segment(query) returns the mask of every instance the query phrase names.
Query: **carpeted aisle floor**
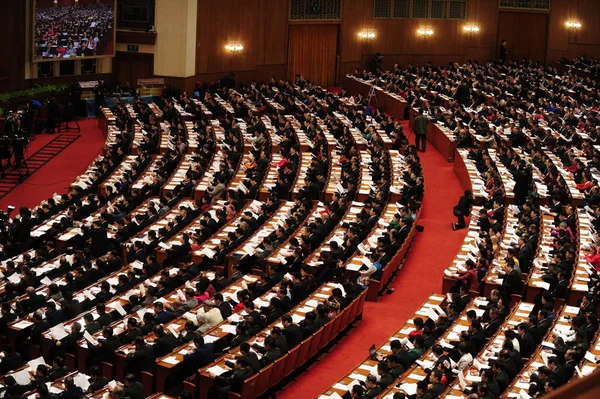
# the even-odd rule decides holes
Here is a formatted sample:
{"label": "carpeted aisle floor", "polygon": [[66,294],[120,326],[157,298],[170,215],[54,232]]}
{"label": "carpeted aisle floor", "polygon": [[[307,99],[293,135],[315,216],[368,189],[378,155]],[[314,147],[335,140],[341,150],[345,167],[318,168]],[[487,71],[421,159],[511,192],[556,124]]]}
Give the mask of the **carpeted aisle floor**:
{"label": "carpeted aisle floor", "polygon": [[[418,223],[424,226],[424,232],[417,235],[403,267],[391,285],[395,290],[394,294],[382,296],[377,303],[366,302],[362,321],[341,342],[276,397],[284,399],[315,398],[364,360],[368,355],[368,348],[373,344],[380,346],[412,315],[431,293],[441,292],[443,271],[454,257],[463,241],[466,231],[452,232],[450,223],[455,220],[451,210],[462,194],[462,189],[453,171],[453,164],[446,162],[443,158],[430,144],[425,153],[419,153],[422,161],[426,185],[422,214]],[[405,134],[409,135],[410,129],[404,122]],[[414,134],[410,141],[414,143]]]}
{"label": "carpeted aisle floor", "polygon": [[[18,208],[22,206],[33,207],[56,192],[60,194],[68,192],[70,183],[81,173],[86,169],[91,162],[100,152],[104,144],[105,138],[98,127],[96,119],[85,119],[78,122],[81,129],[81,137],[71,144],[54,158],[13,190],[6,196],[0,200],[0,210],[6,210],[7,205],[12,205]],[[26,158],[40,149],[59,134],[40,134],[32,141],[26,153]]]}

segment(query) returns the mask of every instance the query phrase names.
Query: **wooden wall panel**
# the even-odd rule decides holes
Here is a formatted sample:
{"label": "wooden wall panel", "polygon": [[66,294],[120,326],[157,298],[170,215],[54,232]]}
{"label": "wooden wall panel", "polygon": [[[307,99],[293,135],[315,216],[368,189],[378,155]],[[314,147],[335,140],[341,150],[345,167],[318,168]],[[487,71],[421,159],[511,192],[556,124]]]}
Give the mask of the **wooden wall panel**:
{"label": "wooden wall panel", "polygon": [[[258,15],[258,8],[254,2],[238,1],[234,0],[206,1],[200,0],[198,6],[198,40],[196,73],[210,73],[220,71],[233,71],[255,69],[258,45],[256,38]],[[224,48],[228,42],[242,42],[245,48],[241,53],[232,54]]]}
{"label": "wooden wall panel", "polygon": [[563,51],[568,51],[569,43],[569,32],[565,25],[571,11],[571,4],[573,0],[554,0],[552,3],[552,11],[550,14],[547,45],[549,53],[556,51],[562,52]]}
{"label": "wooden wall panel", "polygon": [[[425,20],[403,19],[373,19],[373,0],[344,0],[340,36],[340,77],[356,68],[366,68],[374,54],[378,52],[385,57],[383,64],[384,69],[391,68],[395,62],[405,67],[408,63],[418,64],[430,61],[436,64],[444,64],[450,62],[463,62],[469,59],[476,59],[482,61],[493,59],[496,51],[496,33],[498,13],[498,0],[486,0],[470,1],[466,20]],[[375,39],[366,41],[357,36],[360,31],[365,29],[374,31],[377,35]],[[423,38],[417,32],[420,27],[432,27],[435,32],[433,37]],[[478,34],[467,34],[463,29],[466,23],[477,24],[481,30]]]}
{"label": "wooden wall panel", "polygon": [[[500,22],[499,0],[469,0],[467,17],[464,21],[373,19],[373,0],[343,0],[342,20],[339,24],[338,42],[339,62],[337,80],[344,74],[367,66],[373,54],[380,51],[385,57],[384,68],[389,68],[396,62],[405,67],[409,62],[420,64],[430,61],[436,64],[465,61],[469,59],[484,61],[497,58],[498,42],[502,35],[510,35],[509,46],[515,55],[532,54],[539,59],[547,43],[546,58],[549,63],[564,57],[571,58],[584,54],[600,58],[600,0],[552,0],[551,11],[547,15],[548,35],[546,39],[542,23],[536,20],[544,17],[534,13],[525,13],[510,20],[506,17]],[[210,81],[223,77],[226,73],[236,72],[236,81],[246,83],[253,79],[264,81],[272,76],[283,77],[288,76],[288,30],[292,25],[288,22],[289,0],[198,0],[196,76],[173,81],[188,89],[192,88],[195,81]],[[61,82],[79,79],[75,77],[24,80],[25,60],[25,50],[25,31],[26,9],[24,0],[2,0],[5,12],[0,14],[0,35],[10,46],[11,56],[0,59],[0,89],[15,90],[53,81]],[[223,48],[227,42],[240,40],[246,46],[243,54],[230,54]],[[422,24],[435,28],[435,35],[426,41],[418,37],[415,32]],[[356,35],[361,29],[373,29],[378,34],[374,41],[364,42]],[[584,27],[578,32],[571,32],[564,26],[568,19],[580,20]],[[476,23],[482,30],[473,36],[461,30],[466,23]],[[107,74],[87,77],[107,79]],[[533,35],[535,42],[523,39]],[[122,72],[115,71],[113,75],[116,79]]]}
{"label": "wooden wall panel", "polygon": [[[564,57],[570,59],[582,55],[600,57],[600,24],[597,23],[600,18],[600,1],[594,0],[553,0],[552,5],[552,10],[550,14],[547,62],[553,62],[557,61]],[[582,28],[577,31],[572,31],[566,27],[566,22],[570,20],[574,20],[582,23]]]}
{"label": "wooden wall panel", "polygon": [[569,14],[570,18],[580,21],[583,25],[581,29],[570,35],[570,41],[574,44],[596,46],[600,45],[600,27],[599,23],[600,19],[600,2],[597,0],[575,0],[571,2],[571,8]]}
{"label": "wooden wall panel", "polygon": [[307,79],[320,85],[328,87],[335,85],[336,77],[337,44],[338,40],[338,25],[334,24],[322,25],[309,24],[307,25],[290,25],[289,36],[287,73],[287,79],[293,79],[295,74],[301,74]]}
{"label": "wooden wall panel", "polygon": [[262,51],[259,60],[259,65],[281,65],[287,63],[287,41],[289,2],[277,0],[276,1],[268,0],[259,1],[262,5],[262,19],[260,23],[264,28]]}
{"label": "wooden wall panel", "polygon": [[25,60],[26,47],[30,44],[26,43],[25,34],[26,11],[26,2],[21,0],[4,0],[2,3],[3,12],[0,12],[0,36],[3,42],[8,46],[9,52],[0,58],[0,77],[7,77],[7,83],[3,86],[10,90],[17,90],[23,87],[24,83],[24,63],[18,60]]}
{"label": "wooden wall panel", "polygon": [[366,53],[375,53],[374,49],[377,47],[382,39],[380,32],[376,32],[377,36],[374,40],[364,41],[358,37],[358,33],[364,29],[375,29],[374,21],[372,17],[373,13],[373,5],[371,1],[357,0],[346,0],[342,2],[342,14],[343,18],[340,33],[340,60],[342,63],[351,62],[362,62],[362,55]]}
{"label": "wooden wall panel", "polygon": [[[256,70],[258,65],[285,64],[286,60],[288,0],[258,0],[254,1],[222,0],[217,1],[207,0],[198,0],[198,20],[196,73],[200,75],[220,72],[224,74],[228,72]],[[244,50],[240,53],[231,54],[225,47],[228,42],[238,42],[244,44]]]}

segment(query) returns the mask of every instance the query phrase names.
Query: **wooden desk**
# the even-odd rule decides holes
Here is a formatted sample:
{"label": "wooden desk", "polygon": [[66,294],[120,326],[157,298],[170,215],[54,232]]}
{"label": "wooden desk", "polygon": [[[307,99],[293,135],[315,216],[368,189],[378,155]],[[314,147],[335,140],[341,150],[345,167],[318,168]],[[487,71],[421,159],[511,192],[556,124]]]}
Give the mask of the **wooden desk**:
{"label": "wooden desk", "polygon": [[589,292],[588,283],[590,280],[590,275],[593,269],[588,263],[585,256],[590,253],[589,249],[591,244],[596,242],[591,218],[585,209],[577,209],[578,229],[577,235],[578,239],[578,259],[571,282],[570,289],[568,294],[566,304],[573,306],[577,306],[580,300]]}
{"label": "wooden desk", "polygon": [[551,232],[554,227],[554,217],[546,212],[550,211],[542,205],[541,209],[543,213],[541,220],[540,238],[540,242],[537,255],[533,261],[527,282],[526,297],[525,297],[528,302],[533,302],[537,296],[545,289],[549,289],[549,284],[542,280],[542,276],[547,268],[544,264],[550,263],[551,257],[550,251],[553,251],[553,245],[556,240],[551,234]]}
{"label": "wooden desk", "polygon": [[506,166],[501,162],[497,155],[496,150],[489,148],[487,151],[490,157],[494,162],[496,168],[501,179],[504,191],[505,203],[510,204],[514,203],[514,191],[515,182],[512,173],[510,173]]}
{"label": "wooden desk", "polygon": [[207,194],[215,173],[219,170],[221,163],[224,159],[224,154],[221,145],[217,145],[216,149],[209,167],[206,170],[203,176],[198,182],[194,188],[194,198],[199,201],[203,196]]}
{"label": "wooden desk", "polygon": [[[502,398],[518,398],[521,390],[529,391],[529,381],[531,374],[537,371],[538,368],[545,365],[548,354],[546,350],[554,347],[554,339],[553,334],[564,335],[571,330],[571,319],[566,319],[567,316],[573,318],[579,313],[579,308],[569,306],[565,306],[560,313],[557,313],[555,323],[538,349],[516,377],[511,383],[504,394]],[[565,339],[566,342],[572,339]]]}
{"label": "wooden desk", "polygon": [[227,255],[226,266],[227,270],[233,270],[233,267],[243,261],[247,257],[256,255],[258,247],[262,244],[265,237],[267,237],[277,230],[279,227],[284,225],[284,223],[288,216],[288,212],[294,207],[294,201],[283,201],[280,206],[267,222],[266,222],[241,244],[229,254]]}
{"label": "wooden desk", "polygon": [[[125,274],[130,270],[132,266],[128,266],[101,279],[97,282],[83,289],[73,293],[73,299],[81,302],[93,296],[99,292],[101,284],[105,281],[114,286],[118,286],[118,275]],[[28,331],[33,324],[32,319],[32,313],[31,313],[8,324],[8,339],[10,344],[15,345],[16,337]],[[51,283],[59,286],[68,284],[64,276],[54,279]],[[36,294],[47,296],[49,292],[47,286],[43,286],[36,289]],[[106,303],[107,313],[114,310],[113,303]],[[17,301],[25,298],[25,295],[14,300],[11,304],[12,307]],[[42,335],[49,335],[49,329]],[[42,351],[44,348],[44,339],[42,339]],[[47,310],[43,306],[42,311]]]}
{"label": "wooden desk", "polygon": [[[137,284],[125,292],[113,296],[110,300],[106,301],[106,312],[109,313],[113,312],[120,313],[117,309],[124,308],[130,303],[129,298],[133,295],[137,296],[144,295],[147,291],[146,287],[151,285],[156,286],[161,278],[160,272],[141,283]],[[85,326],[84,315],[91,314],[95,321],[99,316],[94,306],[93,308],[80,314],[74,318],[61,323],[69,334],[74,323],[78,322],[84,330]],[[89,343],[83,339],[78,344],[77,356],[79,361],[79,370],[85,370],[85,361],[88,356]],[[50,330],[46,330],[42,335],[42,352],[44,356],[48,356],[54,343],[55,339]],[[114,335],[120,335],[126,330],[128,317],[126,313],[120,316],[124,317],[109,324],[113,329]],[[125,273],[120,273],[117,275],[112,275],[101,281],[107,281],[112,287],[111,293],[115,294],[115,287],[118,287],[118,277]],[[82,296],[89,298],[98,293],[100,289],[99,284],[83,291]],[[125,268],[126,271],[136,268],[141,268],[141,262],[136,262]],[[156,299],[158,301],[169,305],[171,299],[168,294],[163,298]],[[138,311],[138,315],[145,313],[152,309],[152,305],[150,305]],[[164,269],[172,275],[178,273],[178,268],[172,267],[168,269]],[[97,340],[103,335],[101,330],[91,335]]]}
{"label": "wooden desk", "polygon": [[[174,369],[184,360],[184,356],[196,349],[193,340],[174,349],[171,353],[156,359],[156,387],[158,391],[164,390],[166,386],[166,379],[172,374]],[[245,314],[244,311],[234,314],[206,332],[203,336],[205,343],[214,343],[228,337],[236,332],[234,322],[238,323]],[[243,289],[243,285],[256,282],[260,276],[252,275],[245,275],[243,278],[232,284],[222,292],[225,301],[230,300],[237,301],[236,293]],[[258,307],[262,305],[276,295],[272,292],[268,292],[253,301]],[[178,324],[178,330],[182,331],[185,324],[185,320],[181,320]]]}
{"label": "wooden desk", "polygon": [[[255,201],[248,202],[245,207],[240,210],[227,224],[211,236],[210,240],[203,242],[197,249],[193,251],[191,256],[192,262],[201,264],[205,256],[207,256],[212,259],[221,241],[225,240],[229,242],[228,235],[230,232],[234,232],[239,226],[241,219],[246,211],[250,211],[257,214],[262,204],[260,201],[253,200]],[[224,271],[225,272],[225,276],[229,278],[233,274],[233,270],[226,267]],[[226,265],[217,265],[220,266],[228,266]]]}
{"label": "wooden desk", "polygon": [[389,153],[392,164],[390,169],[391,173],[390,190],[390,202],[397,202],[401,199],[402,190],[405,185],[403,175],[406,165],[404,161],[404,156],[397,150],[391,150],[390,148]]}
{"label": "wooden desk", "polygon": [[[399,379],[395,381],[393,385],[382,395],[392,395],[397,392],[403,392],[408,395],[413,393],[416,389],[416,384],[426,378],[427,374],[424,369],[430,368],[434,364],[436,360],[431,349],[427,349],[423,354]],[[450,342],[458,342],[461,332],[468,330],[470,324],[467,319],[466,312],[470,310],[481,313],[483,312],[475,305],[475,301],[472,301],[470,305],[463,311],[457,319],[443,334],[436,342],[442,346],[444,350],[453,349],[454,345]]]}
{"label": "wooden desk", "polygon": [[60,223],[62,219],[67,218],[69,213],[69,209],[67,208],[58,213],[47,220],[36,226],[32,227],[29,235],[33,239],[34,243],[37,242],[41,242],[48,231],[52,228],[55,223]]}
{"label": "wooden desk", "polygon": [[[429,319],[428,312],[433,311],[442,307],[446,299],[444,295],[432,294],[421,306],[404,324],[400,329],[395,333],[382,345],[377,350],[378,359],[384,358],[392,353],[391,348],[391,342],[395,340],[401,340],[408,339],[409,333],[417,328],[413,321],[417,317],[423,319],[424,321]],[[356,380],[360,381],[365,379],[370,374],[375,372],[378,361],[368,358],[349,372],[321,395],[318,399],[326,399],[330,394],[336,393],[343,397],[351,388]]]}
{"label": "wooden desk", "polygon": [[483,199],[489,199],[489,196],[485,190],[486,189],[483,177],[477,169],[474,162],[468,158],[468,150],[464,149],[457,149],[454,161],[454,171],[464,190],[471,190],[477,202]]}
{"label": "wooden desk", "polygon": [[133,129],[133,135],[131,147],[131,155],[135,155],[139,154],[140,150],[139,148],[146,142],[145,136],[145,132],[143,131],[143,127],[138,120],[136,120]]}
{"label": "wooden desk", "polygon": [[95,160],[91,162],[87,169],[83,173],[76,177],[69,187],[72,189],[76,186],[80,188],[81,190],[85,191],[92,186],[95,181],[96,177],[96,172],[98,169],[96,164],[103,161],[104,157],[100,154]]}
{"label": "wooden desk", "polygon": [[[170,332],[177,337],[185,330],[185,325],[188,320],[196,320],[196,314],[204,306],[200,302],[197,306],[191,309],[184,314],[163,325],[165,332]],[[115,359],[115,379],[122,380],[125,374],[125,368],[128,361],[126,356],[130,353],[135,352],[135,344],[131,343],[122,346],[117,349]],[[219,292],[223,295],[225,301],[237,299],[236,294],[243,289],[243,282],[249,284],[258,280],[261,276],[251,275],[247,275],[241,279],[229,285]],[[164,356],[162,361],[156,364],[168,365],[171,360],[177,359],[177,364],[183,360],[183,355],[194,350],[194,345],[191,341],[189,344],[183,345],[184,349],[176,349],[171,353]],[[129,315],[122,320],[123,325],[127,325],[128,318],[134,318],[138,319],[139,325],[143,325],[141,314],[148,312],[152,312],[152,304],[139,312],[135,315]],[[184,284],[186,288],[194,287],[196,282],[205,277],[212,281],[215,274],[212,272],[208,272]],[[162,302],[166,305],[178,300],[178,297],[182,295],[178,291],[184,292],[182,287],[175,290],[169,295],[165,296],[166,301]],[[163,367],[160,374],[161,385],[172,371],[172,367]],[[143,336],[147,343],[152,344],[156,339],[156,335],[152,332]],[[166,362],[163,359],[170,357]]]}
{"label": "wooden desk", "polygon": [[163,162],[163,155],[152,155],[152,162],[148,166],[145,171],[142,172],[131,186],[131,190],[140,190],[146,185],[153,184],[156,176],[160,169],[159,164]]}
{"label": "wooden desk", "polygon": [[315,118],[317,122],[317,126],[322,130],[324,136],[327,143],[327,151],[330,152],[336,149],[337,147],[337,141],[334,137],[329,131],[327,126],[323,120],[316,115],[311,113],[310,115]]}
{"label": "wooden desk", "polygon": [[292,238],[295,238],[301,242],[301,235],[304,234],[304,231],[307,225],[315,220],[326,208],[322,202],[318,202],[314,207],[310,215],[306,218],[305,222],[300,225],[287,239],[281,246],[271,253],[271,254],[266,260],[268,266],[273,265],[285,264],[286,262],[285,258],[292,254],[289,250],[288,246],[289,242]]}
{"label": "wooden desk", "polygon": [[515,232],[519,225],[519,219],[515,214],[513,207],[506,207],[506,214],[503,235],[498,249],[491,266],[488,269],[484,278],[484,296],[489,296],[493,289],[499,289],[502,285],[505,274],[504,269],[504,260],[508,255],[508,249],[517,246],[519,237]]}
{"label": "wooden desk", "polygon": [[[66,255],[60,255],[29,269],[41,280],[38,286],[34,286],[34,288],[44,287],[48,285],[49,281],[47,274],[60,266],[61,262],[67,259]],[[6,287],[10,282],[9,278],[16,281],[16,280],[21,281],[21,275],[19,272],[15,272],[7,277],[5,276],[0,282],[0,293],[4,293]],[[4,266],[7,262],[11,261],[15,262],[15,266],[19,268],[23,254],[6,260],[2,262],[2,273],[6,272]],[[36,250],[31,250],[23,253],[33,257]],[[73,256],[70,256],[68,259],[73,260]]]}
{"label": "wooden desk", "polygon": [[121,131],[114,125],[109,125],[106,129],[106,138],[105,143],[102,150],[102,155],[106,155],[107,152],[109,148],[116,144],[116,139],[119,134],[121,134]]}
{"label": "wooden desk", "polygon": [[210,119],[213,119],[213,115],[212,113],[206,106],[203,102],[195,98],[193,98],[191,99],[196,106],[199,107],[202,114]]}
{"label": "wooden desk", "polygon": [[457,281],[454,276],[461,272],[465,271],[464,262],[468,259],[476,259],[476,257],[479,253],[477,242],[478,242],[481,231],[478,225],[479,211],[483,208],[480,206],[473,206],[469,220],[467,236],[466,234],[462,245],[454,259],[444,272],[442,291],[445,294],[449,292],[451,288],[455,285]]}
{"label": "wooden desk", "polygon": [[232,106],[228,102],[224,100],[217,94],[215,94],[214,97],[215,100],[227,114],[231,115],[235,115],[235,111]]}
{"label": "wooden desk", "polygon": [[306,185],[306,180],[309,169],[312,162],[313,156],[310,152],[303,152],[300,157],[300,161],[297,174],[296,179],[292,188],[293,198],[296,198],[299,193]]}
{"label": "wooden desk", "polygon": [[159,108],[157,104],[153,103],[148,103],[147,105],[158,122],[162,121],[163,117],[163,113],[161,109]]}
{"label": "wooden desk", "polygon": [[[158,247],[155,252],[158,261],[161,265],[167,257],[166,249],[170,249],[174,246],[183,244],[183,234],[195,233],[197,229],[202,229],[201,222],[203,215],[202,213],[186,227]],[[218,219],[216,212],[224,208],[226,203],[224,200],[218,200],[214,203],[213,203],[207,211],[215,221]]]}
{"label": "wooden desk", "polygon": [[325,201],[331,201],[334,195],[338,190],[338,185],[341,179],[341,174],[342,168],[340,162],[341,158],[337,151],[331,151],[329,160],[330,162],[329,173],[325,190]]}
{"label": "wooden desk", "polygon": [[438,123],[429,122],[428,127],[427,141],[429,141],[448,162],[454,161],[457,144],[452,131]]}
{"label": "wooden desk", "polygon": [[[487,344],[474,359],[470,366],[463,370],[462,373],[467,384],[481,382],[480,371],[492,367],[488,364],[493,360],[497,359],[497,355],[501,350],[506,337],[504,331],[510,329],[516,329],[519,324],[523,322],[527,322],[529,315],[533,309],[534,303],[521,302],[516,305],[495,334],[490,339]],[[454,382],[448,385],[446,392],[447,397],[463,398],[467,396],[463,392],[463,388],[458,377]],[[483,309],[480,313],[483,314]]]}
{"label": "wooden desk", "polygon": [[576,183],[572,175],[564,169],[565,167],[557,156],[547,150],[544,150],[546,155],[558,169],[559,173],[566,184],[569,191],[572,203],[575,207],[579,206],[585,198],[584,194],[576,187]]}
{"label": "wooden desk", "polygon": [[[9,282],[7,274],[7,270],[6,266],[8,262],[13,262],[17,268],[21,264],[22,264],[24,259],[24,255],[28,255],[31,257],[35,257],[35,250],[31,249],[22,253],[11,258],[0,261],[0,270],[4,275],[0,281],[0,292],[4,292],[5,287]],[[19,280],[21,279],[17,272],[17,276],[19,276]]]}
{"label": "wooden desk", "polygon": [[[354,272],[358,272],[365,262],[370,262],[365,257],[366,253],[369,253],[372,248],[376,248],[378,239],[380,237],[387,231],[387,228],[394,215],[399,212],[400,207],[394,203],[388,203],[382,213],[378,222],[359,246],[358,251],[349,259],[345,265],[346,270]],[[339,237],[343,237],[343,232],[338,232]],[[365,252],[363,254],[362,248]],[[357,212],[360,212],[360,208]]]}
{"label": "wooden desk", "polygon": [[[379,108],[398,119],[404,119],[405,111],[408,104],[399,94],[388,92],[379,87],[375,86],[375,94],[377,102]],[[368,97],[372,84],[351,75],[345,75],[342,80],[342,87],[346,88],[349,93],[356,94],[361,94],[365,97]]]}
{"label": "wooden desk", "polygon": [[[167,226],[170,222],[174,222],[176,218],[180,213],[180,207],[188,208],[188,212],[195,209],[195,204],[193,200],[185,199],[180,201],[167,212],[159,218],[153,223],[148,226],[123,243],[122,248],[122,258],[125,265],[127,262],[127,249],[133,246],[134,242],[139,240],[147,244],[150,242],[148,233],[152,230],[158,233],[159,230]],[[156,197],[146,201],[135,210],[135,214],[132,212],[132,216],[140,213],[144,213],[147,211],[146,207],[152,202],[156,208],[159,203],[159,199]],[[178,225],[177,228],[181,228],[186,227],[183,225]]]}
{"label": "wooden desk", "polygon": [[106,138],[108,135],[108,126],[112,125],[116,122],[116,118],[110,109],[106,107],[101,107],[101,111],[98,115],[98,126],[101,131]]}
{"label": "wooden desk", "polygon": [[[351,323],[356,318],[361,316],[363,303],[367,291],[363,291],[352,303],[336,316],[334,320],[330,320],[326,325],[329,329],[329,335],[324,335],[325,327],[323,327],[312,336],[301,343],[300,346],[309,345],[310,349],[307,353],[307,357],[313,356],[324,346]],[[292,318],[295,323],[304,319],[306,313],[315,309],[319,302],[330,296],[333,289],[341,286],[333,283],[327,283],[318,288],[315,292],[288,313]],[[213,378],[209,375],[209,371],[214,370],[215,366],[225,369],[230,369],[225,365],[226,356],[222,356],[210,365],[203,368],[198,372],[199,380],[198,386],[200,399],[208,399],[208,389],[213,385]],[[268,336],[273,326],[278,326],[282,327],[281,322],[277,321],[249,340],[247,342],[251,345],[259,342],[255,337]],[[227,356],[236,356],[240,354],[238,348],[234,348]],[[279,380],[270,380],[265,382],[268,387],[273,386],[279,382]],[[334,324],[337,319],[339,324],[337,330],[333,329]],[[290,352],[281,356],[285,358]],[[296,365],[299,360],[293,359]]]}
{"label": "wooden desk", "polygon": [[186,111],[185,110],[174,97],[173,99],[173,104],[175,109],[179,114],[184,121],[192,120],[194,116],[190,113]]}
{"label": "wooden desk", "polygon": [[[143,325],[143,317],[145,313],[154,313],[152,305],[156,302],[160,302],[164,304],[165,308],[177,301],[181,301],[183,296],[183,291],[187,288],[195,289],[195,284],[204,276],[210,279],[214,278],[214,272],[207,272],[188,281],[184,284],[169,292],[162,297],[157,298],[153,303],[140,309],[135,314],[125,314],[124,317],[111,323],[114,335],[119,336],[123,334],[127,331],[127,325],[129,318],[136,318],[139,326]],[[128,298],[132,295],[142,295],[147,292],[146,287],[150,285],[157,285],[161,278],[161,274],[159,273],[141,283],[117,298],[121,305],[123,306],[129,302]],[[77,348],[77,356],[79,369],[85,369],[85,363],[89,355],[89,349],[91,344],[85,339],[81,339],[78,343]],[[120,378],[124,377],[125,357],[130,350],[129,346],[118,348],[126,353],[122,354],[116,353],[113,372],[116,372]],[[176,267],[165,269],[171,275],[178,273],[179,269]],[[91,335],[96,341],[102,336],[102,330]],[[92,313],[95,319],[97,316],[95,309],[86,313]],[[184,320],[183,325],[186,325]]]}
{"label": "wooden desk", "polygon": [[282,158],[281,154],[273,153],[270,160],[268,168],[265,172],[264,180],[260,187],[258,194],[258,199],[261,201],[265,201],[271,195],[271,191],[277,184],[279,173],[279,168],[277,165],[281,162]]}
{"label": "wooden desk", "polygon": [[101,195],[105,196],[107,193],[107,187],[111,185],[114,194],[120,192],[116,185],[121,181],[125,173],[131,174],[133,167],[133,162],[139,162],[139,157],[136,155],[130,155],[125,157],[119,165],[105,180],[100,186],[99,190]]}
{"label": "wooden desk", "polygon": [[321,245],[312,251],[313,252],[302,262],[313,267],[317,267],[322,264],[321,257],[321,253],[331,251],[330,243],[333,241],[337,242],[341,247],[347,230],[342,227],[345,224],[352,223],[357,220],[357,215],[364,209],[364,203],[354,201],[349,204],[347,211],[334,228],[325,239]]}
{"label": "wooden desk", "polygon": [[183,155],[179,164],[175,171],[167,181],[162,190],[163,195],[173,191],[177,186],[185,180],[188,171],[195,166],[194,162],[190,154]]}

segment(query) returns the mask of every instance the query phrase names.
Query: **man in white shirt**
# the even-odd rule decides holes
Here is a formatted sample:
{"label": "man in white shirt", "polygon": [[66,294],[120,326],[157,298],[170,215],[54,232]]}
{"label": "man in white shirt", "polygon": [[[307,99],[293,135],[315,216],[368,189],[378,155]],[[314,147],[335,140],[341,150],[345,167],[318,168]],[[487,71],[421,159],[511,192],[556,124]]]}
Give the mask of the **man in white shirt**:
{"label": "man in white shirt", "polygon": [[223,319],[220,311],[213,300],[205,300],[202,308],[198,310],[196,317],[199,326],[197,332],[204,333],[221,322]]}
{"label": "man in white shirt", "polygon": [[453,372],[461,372],[466,368],[472,363],[473,359],[472,355],[470,354],[466,345],[466,343],[462,342],[461,342],[458,347],[459,352],[461,356],[459,360],[453,369]]}

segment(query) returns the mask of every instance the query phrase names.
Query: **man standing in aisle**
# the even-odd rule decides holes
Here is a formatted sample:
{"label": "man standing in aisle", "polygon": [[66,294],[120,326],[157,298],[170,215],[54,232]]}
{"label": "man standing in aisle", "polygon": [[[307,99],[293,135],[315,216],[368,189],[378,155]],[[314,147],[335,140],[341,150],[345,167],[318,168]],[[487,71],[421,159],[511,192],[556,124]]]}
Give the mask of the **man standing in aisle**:
{"label": "man standing in aisle", "polygon": [[462,229],[466,227],[465,217],[469,216],[471,212],[474,203],[473,196],[472,192],[469,190],[465,190],[464,195],[460,198],[458,203],[453,209],[453,213],[457,218],[457,222],[452,222],[452,230],[458,230]]}
{"label": "man standing in aisle", "polygon": [[500,61],[503,65],[506,61],[509,53],[507,46],[507,42],[506,40],[502,40],[500,48],[500,53],[499,55]]}
{"label": "man standing in aisle", "polygon": [[419,110],[419,115],[414,118],[413,128],[415,135],[415,144],[418,150],[425,152],[426,148],[426,136],[428,129],[429,120],[427,116],[423,112],[422,110]]}

